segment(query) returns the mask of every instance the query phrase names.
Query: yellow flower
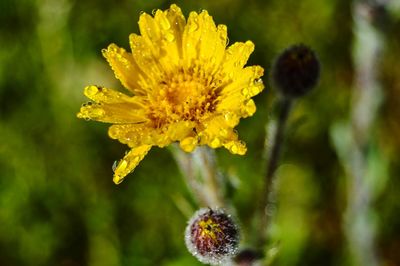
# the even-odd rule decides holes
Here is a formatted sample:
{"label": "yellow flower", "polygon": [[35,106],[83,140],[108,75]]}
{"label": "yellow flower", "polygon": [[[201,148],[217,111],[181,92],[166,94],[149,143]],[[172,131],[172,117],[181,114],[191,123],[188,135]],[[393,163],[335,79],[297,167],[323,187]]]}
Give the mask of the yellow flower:
{"label": "yellow flower", "polygon": [[89,86],[84,89],[84,94],[93,101],[82,106],[78,114],[79,118],[90,119],[114,124],[109,128],[109,137],[128,145],[131,149],[115,167],[113,180],[117,185],[135,168],[153,146],[163,147],[173,142],[179,142],[182,149],[187,152],[191,152],[199,145],[207,145],[213,148],[224,147],[234,154],[243,155],[246,151],[246,145],[239,140],[237,134],[233,129],[239,123],[239,119],[253,115],[256,109],[254,102],[251,97],[261,92],[264,87],[260,78],[263,74],[263,68],[259,66],[244,67],[255,46],[250,40],[244,43],[239,42],[227,47],[227,28],[224,24],[216,26],[211,16],[205,10],[200,13],[191,12],[187,21],[178,6],[173,4],[165,11],[157,10],[153,17],[143,12],[139,19],[139,27],[141,35],[131,34],[129,37],[132,54],[114,44],[110,44],[102,53],[129,94],[98,86]]}

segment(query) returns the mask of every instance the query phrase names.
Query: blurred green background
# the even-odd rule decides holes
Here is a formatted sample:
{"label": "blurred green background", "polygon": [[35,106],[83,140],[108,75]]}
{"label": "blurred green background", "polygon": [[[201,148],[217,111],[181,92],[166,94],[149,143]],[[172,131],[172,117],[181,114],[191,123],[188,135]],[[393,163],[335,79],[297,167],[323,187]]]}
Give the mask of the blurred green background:
{"label": "blurred green background", "polygon": [[[114,2],[101,0],[0,0],[0,265],[91,265],[95,266],[132,265],[200,265],[187,251],[184,245],[183,234],[187,218],[176,205],[183,199],[193,202],[169,149],[154,148],[134,172],[118,187],[112,183],[112,163],[122,157],[127,147],[107,137],[107,124],[76,119],[76,114],[85,99],[82,92],[86,85],[95,84],[113,88],[121,88],[100,51],[112,42],[128,49],[128,33],[138,32],[137,22],[140,12],[166,8],[173,2],[157,0],[123,0]],[[345,265],[349,263],[343,220],[346,203],[346,175],[331,139],[332,126],[349,119],[354,70],[352,61],[353,23],[351,1],[345,0],[227,0],[176,1],[186,16],[193,10],[207,9],[217,24],[227,24],[230,44],[251,39],[257,46],[248,64],[259,64],[266,69],[266,90],[255,98],[258,110],[253,117],[243,120],[238,128],[240,136],[248,145],[247,156],[235,156],[220,148],[217,153],[222,170],[236,177],[233,198],[245,234],[251,234],[252,219],[261,188],[265,162],[264,149],[266,123],[274,116],[276,94],[269,84],[268,76],[273,59],[284,47],[300,42],[310,45],[318,54],[323,67],[320,83],[315,90],[297,103],[292,114],[281,165],[278,171],[280,177],[279,204],[272,235],[281,241],[282,249],[276,260],[276,265]],[[377,229],[376,250],[383,266],[400,265],[400,122],[400,11],[394,0],[383,29],[386,42],[377,74],[382,83],[384,97],[373,131],[374,146],[383,160],[380,188],[373,202],[373,219]]]}

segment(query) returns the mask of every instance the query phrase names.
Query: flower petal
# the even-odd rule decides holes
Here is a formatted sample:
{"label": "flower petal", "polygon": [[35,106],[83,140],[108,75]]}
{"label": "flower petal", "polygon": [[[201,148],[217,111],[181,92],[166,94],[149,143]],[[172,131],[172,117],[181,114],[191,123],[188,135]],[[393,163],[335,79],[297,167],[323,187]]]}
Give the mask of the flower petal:
{"label": "flower petal", "polygon": [[176,44],[178,49],[179,57],[182,58],[182,37],[186,22],[181,10],[177,5],[173,4],[172,4],[168,10],[166,12],[167,19],[169,20],[173,34],[174,34]]}
{"label": "flower petal", "polygon": [[181,11],[176,5],[172,5],[167,11],[156,10],[154,18],[145,13],[140,16],[139,21],[139,28],[142,35],[130,34],[130,43],[133,55],[137,63],[144,72],[149,73],[150,70],[150,76],[158,81],[162,78],[164,74],[172,74],[180,64],[182,41],[182,32],[185,21]]}
{"label": "flower petal", "polygon": [[199,14],[192,12],[190,13],[186,26],[183,33],[183,53],[184,63],[187,68],[191,67],[198,60],[203,64],[203,68],[207,69],[216,70],[220,64],[224,56],[225,49],[227,42],[227,29],[225,25],[219,25],[217,28],[212,18],[207,11],[203,11]]}
{"label": "flower petal", "polygon": [[150,144],[137,147],[133,148],[126,154],[122,160],[120,160],[114,169],[114,173],[113,180],[115,184],[120,184],[128,174],[132,172],[134,169],[145,156],[151,148]]}
{"label": "flower petal", "polygon": [[114,139],[118,139],[122,143],[129,145],[130,147],[134,147],[142,145],[151,145],[156,146],[163,147],[175,141],[179,141],[188,137],[194,136],[193,129],[195,127],[195,123],[191,121],[179,121],[172,124],[165,128],[155,129],[150,125],[146,123],[138,124],[123,124],[113,125],[110,127],[108,132],[110,137]]}
{"label": "flower petal", "polygon": [[120,80],[123,86],[136,94],[143,94],[140,82],[146,75],[142,72],[140,70],[133,59],[132,54],[128,53],[125,49],[121,48],[114,44],[110,44],[107,49],[103,49],[102,52],[103,55],[107,60],[114,72],[116,77]]}
{"label": "flower petal", "polygon": [[227,48],[225,55],[223,67],[223,70],[238,70],[242,69],[247,62],[249,57],[254,50],[254,46],[253,42],[249,41],[244,42],[246,43],[241,42],[237,42]]}
{"label": "flower petal", "polygon": [[255,112],[255,107],[254,102],[250,98],[256,95],[261,92],[264,88],[263,82],[260,78],[263,74],[263,68],[259,66],[251,66],[243,69],[237,72],[239,73],[231,83],[227,85],[221,90],[220,95],[220,100],[217,106],[217,111],[223,113],[227,112],[227,111],[241,114],[241,117],[245,117],[250,116]]}
{"label": "flower petal", "polygon": [[131,97],[117,91],[98,86],[92,86],[94,85],[85,87],[84,91],[84,95],[95,102],[89,102],[83,105],[77,116],[80,118],[97,120],[98,121],[113,123],[141,123],[147,120],[144,115],[144,104],[140,96]]}
{"label": "flower petal", "polygon": [[242,141],[238,140],[238,136],[235,130],[233,129],[239,122],[240,117],[234,113],[226,113],[225,115],[221,115],[215,116],[207,121],[203,121],[204,129],[198,133],[200,140],[199,144],[203,145],[205,144],[213,148],[217,148],[223,146],[228,149],[231,153],[236,154],[242,155],[246,153],[246,146]]}
{"label": "flower petal", "polygon": [[107,103],[111,104],[114,103],[129,102],[133,102],[137,104],[139,104],[138,99],[138,97],[131,97],[123,93],[114,90],[99,86],[92,85],[84,88],[84,95],[90,99],[98,103]]}

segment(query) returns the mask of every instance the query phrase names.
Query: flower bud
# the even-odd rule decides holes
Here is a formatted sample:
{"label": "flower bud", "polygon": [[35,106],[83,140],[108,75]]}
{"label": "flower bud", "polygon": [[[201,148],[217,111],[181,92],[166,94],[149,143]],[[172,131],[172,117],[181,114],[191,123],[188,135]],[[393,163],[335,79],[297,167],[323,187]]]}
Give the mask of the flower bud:
{"label": "flower bud", "polygon": [[275,84],[280,91],[285,97],[294,98],[301,97],[313,88],[316,84],[319,78],[320,70],[320,63],[314,52],[308,47],[302,44],[298,44],[290,47],[281,53],[276,60],[272,72],[272,77]]}
{"label": "flower bud", "polygon": [[208,208],[198,210],[189,221],[185,233],[185,242],[189,252],[201,262],[208,264],[215,265],[225,264],[236,254],[239,241],[239,231],[238,227],[231,217],[222,210],[219,209],[215,210]]}

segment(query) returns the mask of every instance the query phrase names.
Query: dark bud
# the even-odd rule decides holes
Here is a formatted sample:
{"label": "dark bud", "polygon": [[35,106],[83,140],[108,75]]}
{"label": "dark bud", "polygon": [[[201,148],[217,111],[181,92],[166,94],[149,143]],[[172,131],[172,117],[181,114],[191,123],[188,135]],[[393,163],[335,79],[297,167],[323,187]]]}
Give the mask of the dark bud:
{"label": "dark bud", "polygon": [[208,208],[197,211],[189,221],[185,233],[185,242],[188,249],[200,262],[213,265],[219,265],[228,263],[233,256],[237,253],[237,249],[239,242],[239,232],[238,227],[232,218],[221,209],[213,210]]}
{"label": "dark bud", "polygon": [[319,78],[320,72],[320,63],[314,52],[308,47],[302,44],[298,44],[290,47],[281,53],[275,62],[272,72],[273,81],[283,95],[290,98],[295,98],[303,96],[315,86]]}

